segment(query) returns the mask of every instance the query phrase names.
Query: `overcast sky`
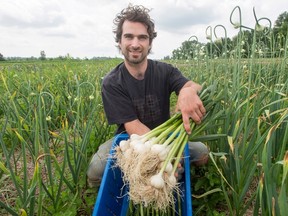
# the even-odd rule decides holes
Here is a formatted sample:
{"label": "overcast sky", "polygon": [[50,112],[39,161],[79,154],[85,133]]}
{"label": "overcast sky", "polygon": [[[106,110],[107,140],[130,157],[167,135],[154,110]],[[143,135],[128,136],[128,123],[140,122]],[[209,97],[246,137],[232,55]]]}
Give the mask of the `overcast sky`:
{"label": "overcast sky", "polygon": [[[106,0],[0,0],[0,52],[6,57],[18,56],[23,57],[39,57],[41,49],[45,51],[47,57],[52,57],[65,56],[68,52],[72,57],[86,58],[91,58],[97,56],[121,57],[117,48],[112,31],[114,17],[118,13],[130,3],[135,4],[141,4],[153,10],[149,13],[155,22],[158,37],[153,41],[152,53],[149,57],[155,59],[159,59],[172,54],[173,50],[181,46],[181,43],[192,36],[196,36],[199,41],[206,43],[206,29],[209,25],[213,29],[215,26],[220,24],[226,27],[229,38],[237,34],[230,21],[230,15],[232,11],[236,6],[240,6],[242,17],[242,24],[253,28],[255,25],[255,20],[253,16],[253,7],[255,7],[256,14],[258,18],[266,17],[270,19],[273,25],[279,15],[288,10],[288,0],[282,0],[171,0],[145,0],[147,1]],[[233,20],[239,23],[239,13],[238,10],[233,13]],[[217,27],[219,37],[224,36],[222,29]],[[263,26],[268,25],[268,22],[263,22]]]}

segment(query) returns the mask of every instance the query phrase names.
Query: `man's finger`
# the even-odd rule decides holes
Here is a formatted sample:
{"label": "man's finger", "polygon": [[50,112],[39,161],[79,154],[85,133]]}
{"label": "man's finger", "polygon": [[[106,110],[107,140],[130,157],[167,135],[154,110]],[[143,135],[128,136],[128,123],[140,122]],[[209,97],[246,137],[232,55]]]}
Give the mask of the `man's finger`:
{"label": "man's finger", "polygon": [[187,115],[183,115],[182,113],[182,116],[184,128],[188,134],[191,134],[190,123],[189,116]]}
{"label": "man's finger", "polygon": [[204,106],[202,106],[201,105],[200,110],[204,117],[205,113],[206,115],[206,110]]}

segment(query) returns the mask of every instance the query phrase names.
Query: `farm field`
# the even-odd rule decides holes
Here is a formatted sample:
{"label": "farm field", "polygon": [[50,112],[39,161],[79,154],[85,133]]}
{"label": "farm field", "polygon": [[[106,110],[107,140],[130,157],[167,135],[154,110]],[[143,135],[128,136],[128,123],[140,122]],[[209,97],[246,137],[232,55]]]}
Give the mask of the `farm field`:
{"label": "farm field", "polygon": [[[0,191],[0,215],[91,215],[98,190],[89,188],[86,181],[86,170],[91,157],[101,143],[113,136],[115,127],[107,125],[101,99],[101,78],[123,60],[120,59],[109,59],[105,60],[82,60],[6,62],[0,63]],[[191,167],[193,211],[194,215],[284,215],[288,206],[288,70],[287,55],[282,58],[268,59],[264,58],[234,59],[165,60],[180,69],[186,76],[199,83],[208,85],[216,82],[223,95],[221,106],[224,112],[220,119],[212,122],[203,135],[215,135],[213,140],[204,141],[210,148],[210,160],[207,166],[199,168]],[[171,112],[174,108],[175,95],[171,99]]]}

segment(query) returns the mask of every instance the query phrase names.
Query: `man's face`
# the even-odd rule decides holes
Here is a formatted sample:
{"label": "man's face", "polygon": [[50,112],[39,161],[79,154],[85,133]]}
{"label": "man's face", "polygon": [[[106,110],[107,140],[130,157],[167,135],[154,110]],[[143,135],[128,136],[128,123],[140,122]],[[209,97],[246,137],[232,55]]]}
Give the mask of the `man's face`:
{"label": "man's face", "polygon": [[131,22],[126,20],[123,24],[122,29],[122,34],[121,39],[119,43],[119,46],[125,58],[125,59],[128,63],[137,64],[142,63],[143,61],[147,59],[148,54],[151,47],[149,43],[149,36],[147,31],[147,27],[141,23],[137,22]]}

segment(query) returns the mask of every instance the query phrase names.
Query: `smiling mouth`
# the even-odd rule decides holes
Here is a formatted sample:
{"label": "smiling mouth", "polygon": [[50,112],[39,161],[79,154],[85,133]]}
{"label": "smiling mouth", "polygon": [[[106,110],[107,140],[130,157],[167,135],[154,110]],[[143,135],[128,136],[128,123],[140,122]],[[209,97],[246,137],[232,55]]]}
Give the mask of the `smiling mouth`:
{"label": "smiling mouth", "polygon": [[132,51],[130,52],[133,57],[137,57],[142,53],[138,51],[134,52],[136,51]]}

